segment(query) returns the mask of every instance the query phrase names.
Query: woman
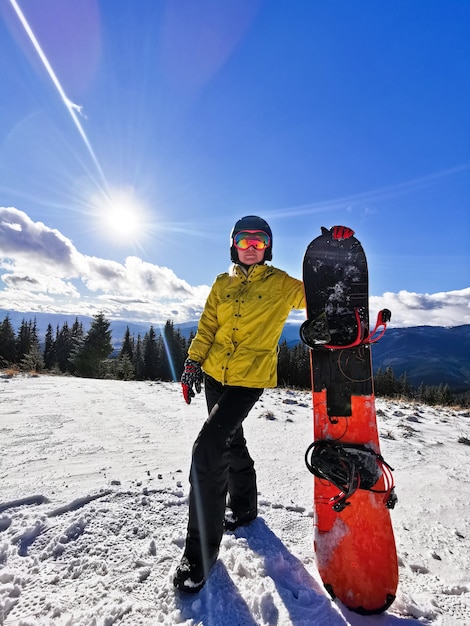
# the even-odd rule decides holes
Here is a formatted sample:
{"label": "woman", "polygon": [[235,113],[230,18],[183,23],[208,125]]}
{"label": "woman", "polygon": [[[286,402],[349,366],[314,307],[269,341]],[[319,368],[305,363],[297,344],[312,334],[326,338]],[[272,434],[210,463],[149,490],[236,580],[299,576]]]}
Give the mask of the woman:
{"label": "woman", "polygon": [[[244,439],[242,423],[266,387],[275,387],[277,383],[277,360],[278,344],[284,324],[291,310],[305,308],[303,283],[280,270],[264,263],[272,259],[272,232],[266,221],[256,216],[247,216],[236,222],[231,234],[231,259],[233,263],[230,272],[219,275],[214,282],[199,323],[197,333],[190,345],[181,381],[185,400],[189,404],[195,394],[193,387],[199,394],[204,371],[205,393],[209,416],[194,443],[190,475],[189,519],[184,554],[174,577],[174,586],[179,590],[196,593],[203,587],[210,569],[217,558],[224,527],[232,530],[255,519],[257,515],[257,490],[255,469]],[[226,505],[232,513],[225,518]]]}

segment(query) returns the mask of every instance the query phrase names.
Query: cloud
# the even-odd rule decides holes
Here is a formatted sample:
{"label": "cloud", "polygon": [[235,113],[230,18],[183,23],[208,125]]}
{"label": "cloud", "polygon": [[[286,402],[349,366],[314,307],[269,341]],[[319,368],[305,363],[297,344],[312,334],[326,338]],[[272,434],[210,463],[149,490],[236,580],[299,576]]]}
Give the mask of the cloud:
{"label": "cloud", "polygon": [[394,293],[388,292],[379,297],[370,297],[370,304],[371,312],[387,308],[392,311],[391,326],[402,327],[426,325],[435,326],[454,326],[466,324],[470,324],[470,287],[460,290],[430,294],[422,294],[405,291]]}
{"label": "cloud", "polygon": [[[73,275],[73,269],[77,264],[79,256],[71,241],[62,235],[59,231],[50,228],[39,222],[33,222],[26,213],[14,208],[6,208],[0,207],[0,245],[1,255],[14,261],[16,267],[29,267],[33,264],[41,263],[46,257],[53,264],[52,271],[57,275]],[[48,272],[48,266],[41,267],[41,273]]]}
{"label": "cloud", "polygon": [[139,319],[160,322],[173,317],[182,322],[196,319],[200,314],[209,290],[208,286],[192,286],[177,276],[171,269],[151,264],[131,255],[123,263],[81,254],[69,239],[40,222],[33,222],[27,214],[14,208],[0,208],[0,271],[4,289],[0,292],[2,308],[15,310],[55,312],[90,315],[103,310],[109,317],[133,320]]}
{"label": "cloud", "polygon": [[[380,296],[371,296],[369,300],[370,318],[371,328],[375,325],[376,318],[379,311],[386,308],[392,312],[390,327],[440,326],[449,327],[470,324],[470,287],[460,290],[430,294],[422,294],[403,290],[397,293],[387,292]],[[304,313],[295,311],[289,317],[289,322],[301,322],[305,319]]]}
{"label": "cloud", "polygon": [[8,274],[3,276],[3,280],[8,287],[17,291],[55,294],[72,298],[79,298],[80,295],[77,289],[69,282],[64,281],[59,278],[43,275],[44,276],[35,275],[37,276],[14,274]]}
{"label": "cloud", "polygon": [[89,289],[93,291],[103,291],[107,293],[114,293],[126,296],[168,297],[174,300],[184,300],[194,295],[194,288],[180,278],[169,268],[154,265],[133,256],[126,258],[124,265],[111,261],[90,257],[86,257],[87,272],[83,279]]}
{"label": "cloud", "polygon": [[[193,286],[180,278],[170,268],[154,265],[134,256],[127,257],[124,263],[84,255],[77,250],[72,242],[55,229],[50,228],[40,222],[33,222],[27,214],[14,208],[0,208],[0,279],[4,286],[0,293],[0,307],[9,310],[58,313],[74,315],[94,315],[102,310],[110,319],[164,323],[168,318],[178,322],[194,321],[199,318],[209,291],[208,285]],[[371,321],[380,309],[387,308],[392,311],[392,327],[428,325],[451,326],[470,324],[470,287],[457,291],[425,294],[403,291],[370,297]],[[304,312],[296,312],[291,316],[290,321],[304,321]]]}

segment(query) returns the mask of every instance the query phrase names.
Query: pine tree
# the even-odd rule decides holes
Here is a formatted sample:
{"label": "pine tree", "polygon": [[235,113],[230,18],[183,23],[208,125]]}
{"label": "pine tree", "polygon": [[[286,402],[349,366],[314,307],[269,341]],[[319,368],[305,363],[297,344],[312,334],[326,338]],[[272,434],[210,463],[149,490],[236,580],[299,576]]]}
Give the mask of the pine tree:
{"label": "pine tree", "polygon": [[124,357],[122,356],[127,355],[132,362],[134,358],[134,337],[130,333],[129,326],[127,326],[125,334],[121,348],[119,354],[119,358]]}
{"label": "pine tree", "polygon": [[108,356],[112,353],[113,349],[111,341],[111,332],[109,329],[110,323],[101,311],[94,318],[89,331],[82,342],[77,345],[70,358],[75,368],[76,373],[81,376],[93,378],[99,378],[104,376],[105,372],[104,363]]}
{"label": "pine tree", "polygon": [[426,386],[425,389],[425,395],[424,393],[426,405],[427,404],[432,406],[437,403],[437,388],[432,386]]}
{"label": "pine tree", "polygon": [[144,380],[144,375],[145,367],[143,351],[143,343],[140,334],[138,334],[136,343],[135,344],[135,348],[133,362],[135,377],[138,380]]}
{"label": "pine tree", "polygon": [[399,393],[399,395],[406,398],[410,397],[411,393],[411,387],[409,383],[408,378],[407,372],[404,372],[400,377],[398,381]]}
{"label": "pine tree", "polygon": [[396,379],[392,367],[387,367],[384,374],[383,383],[383,394],[388,397],[392,397],[395,396],[396,390]]}
{"label": "pine tree", "polygon": [[180,379],[183,368],[187,350],[186,342],[179,329],[175,330],[174,324],[171,320],[167,320],[164,327],[161,341],[159,344],[160,377],[162,380],[175,381]]}
{"label": "pine tree", "polygon": [[8,315],[7,314],[0,326],[0,366],[12,365],[15,361],[16,341],[15,332]]}
{"label": "pine tree", "polygon": [[44,360],[40,349],[39,338],[37,330],[37,323],[35,318],[34,321],[29,323],[29,348],[27,353],[23,357],[20,362],[21,367],[23,370],[30,371],[41,372],[44,367]]}
{"label": "pine tree", "polygon": [[291,358],[292,384],[297,387],[303,388],[307,388],[311,385],[310,376],[310,367],[309,350],[307,346],[302,343],[298,343],[293,349]]}
{"label": "pine tree", "polygon": [[61,329],[57,325],[55,345],[56,357],[56,363],[62,373],[64,373],[70,368],[69,360],[73,346],[72,334],[67,322],[65,321]]}
{"label": "pine tree", "polygon": [[173,373],[173,380],[178,381],[180,380],[182,373],[184,369],[184,362],[186,357],[187,351],[187,345],[186,341],[184,337],[181,333],[180,328],[175,330],[173,336],[173,347],[174,345],[173,364],[174,369]]}
{"label": "pine tree", "polygon": [[437,395],[436,399],[438,404],[445,406],[449,406],[452,402],[452,394],[448,384],[443,384],[441,383],[437,390]]}
{"label": "pine tree", "polygon": [[127,326],[124,338],[118,356],[116,366],[116,375],[119,379],[126,380],[131,380],[135,378],[134,355],[135,351],[134,338],[130,333],[129,326]]}
{"label": "pine tree", "polygon": [[51,370],[55,368],[56,362],[56,349],[52,326],[49,322],[47,329],[45,337],[45,343],[44,350],[43,354],[44,366],[46,370]]}
{"label": "pine tree", "polygon": [[115,373],[117,378],[121,380],[134,380],[135,376],[134,366],[132,361],[127,353],[123,353],[116,361],[115,366]]}
{"label": "pine tree", "polygon": [[278,381],[281,386],[288,386],[291,382],[291,360],[290,356],[291,352],[286,341],[287,340],[283,340],[279,346],[278,363]]}
{"label": "pine tree", "polygon": [[43,356],[40,349],[39,343],[33,342],[27,355],[25,355],[20,364],[22,370],[32,372],[41,372],[44,367],[44,361]]}
{"label": "pine tree", "polygon": [[84,347],[86,336],[82,323],[76,317],[74,322],[69,331],[68,342],[68,354],[66,366],[66,371],[72,374],[76,374],[76,368],[75,355],[79,354],[81,350],[85,349]]}
{"label": "pine tree", "polygon": [[78,317],[76,317],[71,329],[71,335],[73,339],[80,339],[84,337],[84,332],[82,322],[79,321]]}
{"label": "pine tree", "polygon": [[17,336],[15,355],[15,361],[18,365],[29,352],[31,345],[31,334],[32,324],[31,319],[28,323],[23,317]]}
{"label": "pine tree", "polygon": [[157,334],[155,340],[155,357],[156,367],[154,375],[154,379],[165,380],[170,380],[170,371],[168,358],[167,354],[167,350],[165,345],[164,338],[161,334]]}
{"label": "pine tree", "polygon": [[421,382],[418,388],[416,393],[416,397],[419,402],[425,402],[425,387],[424,382]]}
{"label": "pine tree", "polygon": [[149,331],[145,334],[143,342],[143,358],[144,368],[142,373],[144,379],[155,380],[159,378],[159,352],[157,344],[157,337],[153,326],[150,326]]}

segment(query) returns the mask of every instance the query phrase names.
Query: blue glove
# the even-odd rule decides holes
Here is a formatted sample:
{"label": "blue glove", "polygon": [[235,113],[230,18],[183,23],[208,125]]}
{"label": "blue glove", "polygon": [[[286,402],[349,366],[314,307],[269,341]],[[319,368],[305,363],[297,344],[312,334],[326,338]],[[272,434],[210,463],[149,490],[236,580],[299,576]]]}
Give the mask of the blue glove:
{"label": "blue glove", "polygon": [[188,358],[184,364],[184,370],[181,378],[181,382],[184,398],[187,404],[191,404],[191,398],[195,396],[193,385],[197,393],[201,393],[202,373],[201,365],[197,362]]}

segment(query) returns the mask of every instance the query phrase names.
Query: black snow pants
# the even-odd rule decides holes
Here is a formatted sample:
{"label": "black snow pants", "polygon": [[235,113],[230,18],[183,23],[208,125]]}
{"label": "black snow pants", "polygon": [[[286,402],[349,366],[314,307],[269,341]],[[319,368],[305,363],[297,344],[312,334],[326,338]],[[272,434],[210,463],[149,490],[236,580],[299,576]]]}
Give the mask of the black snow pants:
{"label": "black snow pants", "polygon": [[206,375],[205,380],[205,393],[209,416],[202,428],[193,446],[190,476],[189,517],[185,550],[185,554],[191,562],[201,564],[206,575],[217,558],[223,534],[227,492],[229,496],[229,504],[235,515],[242,515],[249,511],[257,511],[257,489],[254,463],[248,452],[241,424],[263,392],[263,389],[229,386],[225,386]]}

